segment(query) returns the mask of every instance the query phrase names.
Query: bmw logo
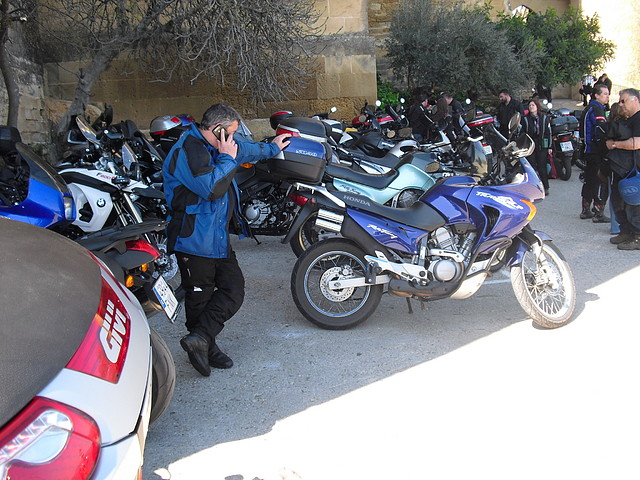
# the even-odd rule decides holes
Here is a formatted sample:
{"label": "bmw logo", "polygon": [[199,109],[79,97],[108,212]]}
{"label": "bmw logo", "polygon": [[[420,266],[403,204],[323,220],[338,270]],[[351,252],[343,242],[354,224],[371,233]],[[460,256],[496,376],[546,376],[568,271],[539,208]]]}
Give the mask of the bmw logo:
{"label": "bmw logo", "polygon": [[98,207],[102,208],[103,207],[106,205],[106,200],[103,198],[99,198],[96,203]]}

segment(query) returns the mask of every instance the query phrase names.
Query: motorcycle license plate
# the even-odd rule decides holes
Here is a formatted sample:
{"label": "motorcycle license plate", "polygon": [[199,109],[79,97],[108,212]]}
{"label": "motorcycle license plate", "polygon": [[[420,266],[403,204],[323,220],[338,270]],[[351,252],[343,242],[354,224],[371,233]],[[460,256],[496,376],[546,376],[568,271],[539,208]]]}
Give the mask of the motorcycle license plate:
{"label": "motorcycle license plate", "polygon": [[484,145],[483,143],[483,148],[485,155],[489,155],[492,154],[492,147],[489,145]]}
{"label": "motorcycle license plate", "polygon": [[567,141],[565,142],[561,142],[560,145],[562,152],[569,152],[573,151],[572,141]]}
{"label": "motorcycle license plate", "polygon": [[164,278],[160,275],[155,282],[152,288],[157,298],[171,322],[175,321],[179,306],[179,304],[172,290],[166,282]]}

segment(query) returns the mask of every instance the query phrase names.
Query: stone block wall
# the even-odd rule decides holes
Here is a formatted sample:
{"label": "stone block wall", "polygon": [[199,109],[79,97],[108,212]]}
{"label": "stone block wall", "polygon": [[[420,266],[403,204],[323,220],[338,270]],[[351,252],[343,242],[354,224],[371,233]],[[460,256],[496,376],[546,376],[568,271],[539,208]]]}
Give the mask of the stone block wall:
{"label": "stone block wall", "polygon": [[[350,120],[357,114],[365,101],[374,102],[377,96],[376,75],[376,52],[373,39],[368,35],[367,0],[317,0],[316,6],[322,14],[326,29],[322,44],[322,52],[315,61],[315,74],[305,89],[299,96],[288,101],[270,102],[260,105],[252,104],[247,95],[232,88],[222,86],[215,79],[198,81],[193,85],[183,82],[175,81],[170,83],[150,82],[149,78],[139,73],[127,76],[122,75],[122,71],[135,72],[134,66],[117,62],[102,75],[92,94],[92,103],[114,105],[114,120],[133,119],[141,129],[148,128],[149,123],[156,116],[166,114],[190,113],[198,119],[211,104],[218,102],[231,103],[246,119],[265,118],[275,111],[285,109],[301,114],[311,114],[328,111],[333,105],[339,108],[333,118]],[[52,100],[70,100],[73,96],[76,82],[75,73],[82,64],[76,62],[61,64],[49,64],[45,66],[45,95]]]}

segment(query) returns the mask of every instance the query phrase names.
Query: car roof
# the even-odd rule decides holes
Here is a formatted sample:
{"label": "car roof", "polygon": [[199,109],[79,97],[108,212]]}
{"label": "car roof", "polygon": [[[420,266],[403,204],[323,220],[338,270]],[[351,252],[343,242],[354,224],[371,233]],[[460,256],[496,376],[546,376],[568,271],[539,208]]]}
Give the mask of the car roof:
{"label": "car roof", "polygon": [[4,424],[17,413],[65,367],[81,343],[97,311],[101,289],[101,274],[98,266],[85,249],[63,236],[39,227],[0,217],[0,383],[0,425]]}

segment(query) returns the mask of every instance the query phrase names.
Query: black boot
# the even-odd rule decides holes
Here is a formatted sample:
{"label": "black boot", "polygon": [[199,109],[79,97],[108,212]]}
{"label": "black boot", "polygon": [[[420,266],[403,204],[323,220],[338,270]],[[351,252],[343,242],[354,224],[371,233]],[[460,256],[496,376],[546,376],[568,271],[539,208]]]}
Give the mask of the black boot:
{"label": "black boot", "polygon": [[610,222],[610,218],[604,215],[604,205],[600,205],[594,204],[594,214],[592,220],[595,223],[608,223]]}
{"label": "black boot", "polygon": [[582,211],[580,215],[581,220],[582,219],[588,219],[593,217],[593,214],[590,207],[591,202],[584,199],[582,201]]}

